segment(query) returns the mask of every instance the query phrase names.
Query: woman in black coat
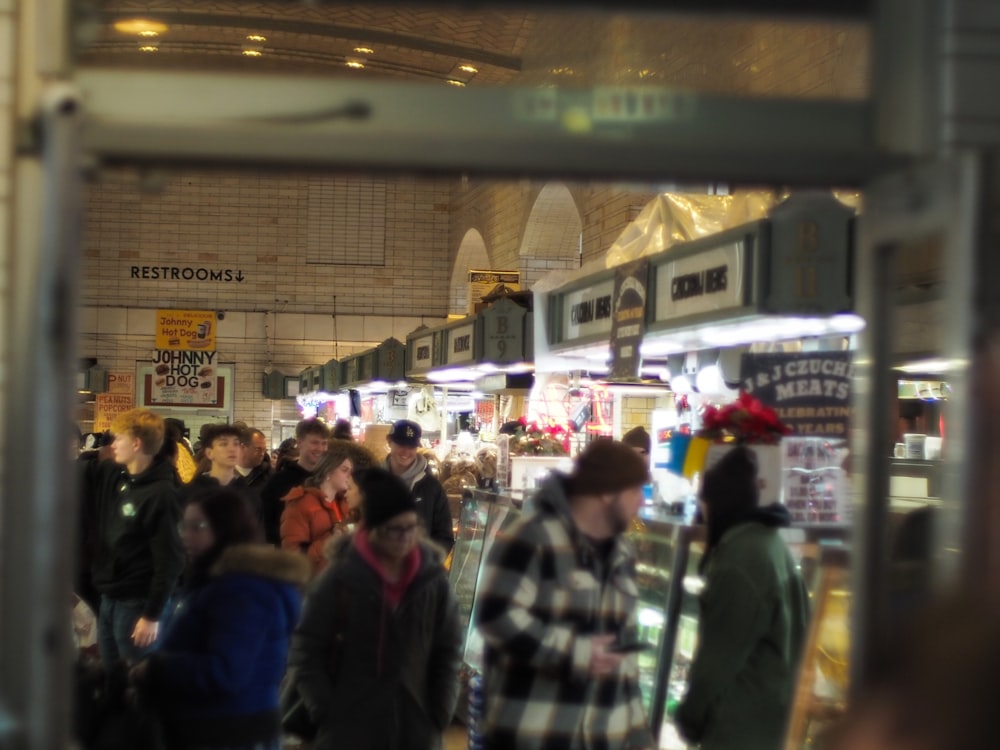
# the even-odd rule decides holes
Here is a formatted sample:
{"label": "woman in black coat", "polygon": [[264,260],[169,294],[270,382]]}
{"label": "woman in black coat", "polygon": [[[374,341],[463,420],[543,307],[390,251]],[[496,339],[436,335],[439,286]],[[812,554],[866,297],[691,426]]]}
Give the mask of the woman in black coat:
{"label": "woman in black coat", "polygon": [[335,541],[330,565],[309,594],[301,623],[293,636],[289,665],[309,714],[318,731],[312,750],[347,748],[354,750],[428,750],[441,747],[442,734],[451,719],[457,697],[461,640],[457,604],[441,562],[441,551],[421,540],[416,504],[406,485],[383,469],[371,469],[357,479],[362,493],[362,525],[354,534]]}

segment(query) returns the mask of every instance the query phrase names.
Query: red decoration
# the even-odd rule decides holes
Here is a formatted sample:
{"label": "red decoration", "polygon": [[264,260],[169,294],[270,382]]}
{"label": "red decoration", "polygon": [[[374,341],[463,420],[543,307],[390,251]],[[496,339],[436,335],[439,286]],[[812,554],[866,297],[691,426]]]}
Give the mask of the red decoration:
{"label": "red decoration", "polygon": [[706,406],[701,417],[703,425],[698,435],[709,440],[732,442],[743,444],[777,444],[782,437],[791,433],[791,429],[780,420],[774,409],[765,405],[758,399],[745,392],[741,392],[737,401],[718,408],[711,406]]}

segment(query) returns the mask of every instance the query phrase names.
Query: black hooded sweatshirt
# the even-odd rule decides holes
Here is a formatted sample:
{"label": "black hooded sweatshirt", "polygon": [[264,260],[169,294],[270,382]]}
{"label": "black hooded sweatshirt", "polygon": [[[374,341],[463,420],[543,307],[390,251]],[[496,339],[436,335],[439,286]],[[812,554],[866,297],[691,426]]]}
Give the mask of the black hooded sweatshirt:
{"label": "black hooded sweatshirt", "polygon": [[178,491],[172,466],[157,457],[146,470],[135,476],[130,476],[124,467],[112,461],[96,462],[89,467],[88,476],[96,503],[96,546],[92,568],[94,585],[100,594],[116,600],[144,600],[142,617],[155,621],[159,619],[184,567],[184,556],[177,527],[180,516]]}

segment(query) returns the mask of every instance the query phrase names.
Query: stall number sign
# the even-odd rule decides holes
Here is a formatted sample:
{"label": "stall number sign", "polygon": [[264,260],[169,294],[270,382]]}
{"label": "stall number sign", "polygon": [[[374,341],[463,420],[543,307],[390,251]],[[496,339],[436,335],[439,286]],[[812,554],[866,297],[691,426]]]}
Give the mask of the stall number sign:
{"label": "stall number sign", "polygon": [[745,245],[742,241],[715,248],[663,264],[657,268],[657,295],[655,313],[655,321],[665,321],[708,312],[716,312],[743,306],[744,302],[743,296],[745,267]]}
{"label": "stall number sign", "polygon": [[449,345],[447,355],[446,364],[452,364],[468,362],[472,361],[474,357],[474,325],[466,325],[451,330],[449,336]]}
{"label": "stall number sign", "polygon": [[216,371],[216,351],[206,352],[158,350],[154,358],[152,380],[150,390],[150,400],[152,404],[193,405],[215,405],[218,399],[219,376]]}
{"label": "stall number sign", "polygon": [[156,310],[156,349],[163,350],[211,352],[216,348],[215,329],[216,315],[214,311],[183,310]]}
{"label": "stall number sign", "polygon": [[523,356],[523,314],[516,317],[505,314],[488,318],[485,333],[485,359],[494,362],[512,362],[521,360]]}
{"label": "stall number sign", "polygon": [[612,278],[593,286],[566,294],[564,304],[563,341],[567,342],[595,335],[610,333],[612,326],[613,299],[615,280]]}

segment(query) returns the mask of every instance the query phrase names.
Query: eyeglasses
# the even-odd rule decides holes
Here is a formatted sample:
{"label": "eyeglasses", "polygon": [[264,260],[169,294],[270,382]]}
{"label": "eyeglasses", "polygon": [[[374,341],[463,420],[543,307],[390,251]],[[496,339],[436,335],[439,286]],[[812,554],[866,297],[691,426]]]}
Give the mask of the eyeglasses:
{"label": "eyeglasses", "polygon": [[181,535],[186,532],[195,533],[199,533],[209,529],[210,526],[208,521],[182,521],[178,523],[178,531]]}
{"label": "eyeglasses", "polygon": [[420,524],[411,524],[406,526],[392,525],[385,525],[381,527],[386,536],[394,540],[399,541],[412,534],[416,533]]}

